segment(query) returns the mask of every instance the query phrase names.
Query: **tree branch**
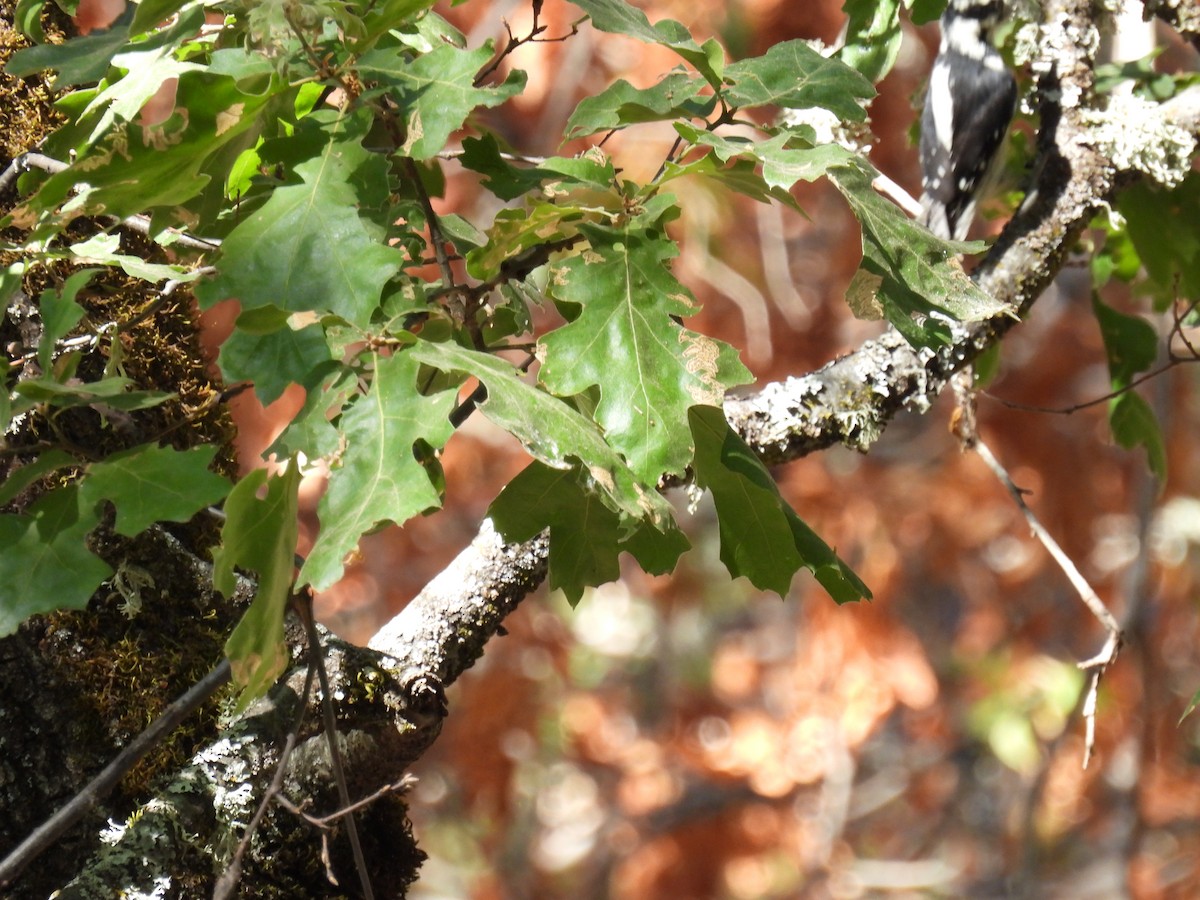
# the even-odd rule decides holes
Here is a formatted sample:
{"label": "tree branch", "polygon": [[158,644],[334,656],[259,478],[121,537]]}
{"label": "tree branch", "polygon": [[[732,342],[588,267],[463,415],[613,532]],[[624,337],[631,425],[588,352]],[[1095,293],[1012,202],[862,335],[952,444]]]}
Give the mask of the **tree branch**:
{"label": "tree branch", "polygon": [[[770,466],[842,443],[865,451],[900,409],[926,410],[955,373],[1002,339],[1052,282],[1079,235],[1119,187],[1137,175],[1117,170],[1089,139],[1093,124],[1080,101],[1090,95],[1092,72],[1079,29],[1092,29],[1089,3],[1060,0],[1048,12],[1040,88],[1042,124],[1035,178],[1023,204],[972,276],[984,290],[1017,313],[956,330],[954,342],[938,352],[914,348],[894,329],[810,374],[767,385],[751,397],[726,399],[725,410],[731,425]],[[544,579],[549,545],[544,535],[524,544],[505,545],[486,520],[477,537],[419,596],[371,639],[368,646],[394,657],[400,669],[444,689],[475,661],[505,614]],[[1165,105],[1164,116],[1193,135],[1200,131],[1200,87],[1193,87]]]}
{"label": "tree branch", "polygon": [[[1097,111],[1086,108],[1091,96],[1091,42],[1080,37],[1095,34],[1087,0],[1049,0],[1037,71],[1042,104],[1036,168],[1027,199],[974,273],[979,285],[1017,314],[957,329],[952,344],[938,351],[913,349],[893,330],[813,373],[766,386],[754,396],[726,400],[726,413],[733,426],[770,465],[790,460],[841,442],[866,450],[900,409],[926,410],[953,374],[1003,338],[1051,283],[1079,234],[1122,184],[1139,176],[1118,169],[1093,139]],[[347,755],[352,791],[362,796],[397,778],[436,739],[445,710],[445,689],[475,662],[508,613],[546,578],[549,544],[545,534],[523,544],[506,544],[486,520],[475,540],[414,601],[371,639],[368,651],[328,641],[333,695],[347,697],[339,706],[339,741]],[[250,820],[255,790],[271,780],[279,750],[296,713],[306,666],[298,665],[268,696],[223,732],[219,741],[197,752],[190,765],[89,864],[81,879],[92,879],[129,854],[148,854],[140,872],[171,871],[162,854],[171,843],[196,844],[219,848],[226,837],[211,823],[214,808],[222,822]],[[296,751],[308,771],[300,793],[337,807],[320,734],[312,735]],[[1200,132],[1200,88],[1191,88],[1163,108],[1166,117],[1192,134]],[[368,865],[381,865],[367,847]]]}

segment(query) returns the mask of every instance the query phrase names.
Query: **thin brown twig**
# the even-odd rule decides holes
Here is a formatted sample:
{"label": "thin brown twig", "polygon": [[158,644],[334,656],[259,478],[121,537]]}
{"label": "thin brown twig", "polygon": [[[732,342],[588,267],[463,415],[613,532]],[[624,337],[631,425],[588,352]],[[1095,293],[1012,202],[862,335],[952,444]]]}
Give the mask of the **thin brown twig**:
{"label": "thin brown twig", "polygon": [[1006,488],[1026,519],[1031,530],[1067,577],[1087,608],[1106,630],[1107,636],[1104,645],[1096,655],[1077,664],[1080,669],[1091,674],[1082,709],[1086,732],[1083,767],[1087,768],[1094,749],[1095,737],[1095,717],[1099,683],[1106,670],[1116,659],[1122,646],[1123,632],[1118,622],[1070,558],[1040,522],[1024,500],[1024,491],[1015,484],[1007,471],[984,442],[976,436],[971,446]]}
{"label": "thin brown twig", "polygon": [[[339,747],[336,715],[328,675],[324,665],[323,648],[312,612],[312,588],[305,587],[297,597],[297,607],[307,635],[311,663],[316,670],[322,691],[321,706],[332,771],[342,808],[351,807],[348,785]],[[353,814],[349,813],[345,817],[348,837],[363,896],[368,900],[373,900],[374,893]]]}
{"label": "thin brown twig", "polygon": [[218,880],[213,892],[213,900],[226,900],[233,895],[240,880],[244,855],[271,802],[281,791],[286,773],[288,761],[296,745],[307,707],[315,674],[315,666],[309,665],[298,712],[283,746],[273,779],[261,798],[258,808],[248,825],[229,864]]}
{"label": "thin brown twig", "polygon": [[[1180,364],[1200,362],[1200,353],[1183,331],[1184,320],[1200,306],[1200,299],[1188,303],[1182,310],[1173,312],[1173,324],[1166,338],[1168,361],[1159,367],[1134,378],[1127,384],[1101,396],[1065,407],[1049,407],[1026,404],[1002,398],[984,390],[979,393],[1006,407],[1020,411],[1049,414],[1068,415],[1114,399],[1163,374]],[[1180,339],[1191,355],[1182,357],[1171,350],[1171,343],[1176,336]]]}
{"label": "thin brown twig", "polygon": [[539,23],[541,4],[540,0],[533,3],[533,20],[530,31],[526,36],[519,38],[515,37],[507,21],[502,19],[507,35],[507,43],[476,75],[473,80],[473,87],[479,88],[499,67],[502,61],[520,47],[529,43],[547,43],[564,42],[579,33],[579,26],[589,17],[583,16],[571,23],[569,32],[555,37],[540,37],[549,27]]}
{"label": "thin brown twig", "polygon": [[1008,408],[1020,411],[1046,414],[1069,415],[1114,399],[1155,378],[1184,362],[1200,360],[1172,359],[1156,369],[1138,376],[1122,387],[1095,398],[1065,407],[1049,407],[1022,403],[999,397],[987,391],[980,391],[984,396]]}
{"label": "thin brown twig", "polygon": [[1186,304],[1181,313],[1176,307],[1173,311],[1174,319],[1173,326],[1167,337],[1168,357],[1173,360],[1190,361],[1185,357],[1181,358],[1176,356],[1170,348],[1171,340],[1177,336],[1192,355],[1192,359],[1200,358],[1200,353],[1187,336],[1183,329],[1184,321],[1200,307],[1200,297]]}
{"label": "thin brown twig", "polygon": [[393,783],[387,784],[368,795],[346,807],[324,816],[314,816],[298,805],[289,800],[286,796],[280,795],[274,798],[278,803],[316,828],[324,830],[330,830],[339,819],[369,805],[390,794],[408,791],[416,782],[416,777],[406,772],[400,779]]}
{"label": "thin brown twig", "polygon": [[[719,98],[721,105],[721,111],[717,117],[711,121],[705,120],[705,132],[714,133],[721,126],[731,124],[735,121],[737,110],[726,105],[723,98]],[[666,156],[651,180],[650,184],[655,184],[657,189],[659,181],[665,173],[669,165],[681,157],[679,151],[684,142],[683,135],[678,135],[673,143]]]}
{"label": "thin brown twig", "polygon": [[412,182],[415,193],[426,216],[430,239],[445,285],[445,289],[450,296],[459,295],[463,301],[463,322],[478,349],[484,349],[482,335],[474,314],[477,307],[477,301],[473,302],[469,292],[462,291],[456,282],[451,264],[445,248],[445,240],[437,213],[433,208],[431,198],[426,190],[415,162],[412,158],[406,156],[401,159],[406,174]]}
{"label": "thin brown twig", "polygon": [[356,93],[353,89],[345,80],[340,72],[335,69],[331,69],[310,44],[293,18],[292,11],[286,4],[283,9],[284,17],[289,27],[299,41],[313,68],[322,80],[329,78],[334,78],[345,93],[346,97],[352,97]]}
{"label": "thin brown twig", "polygon": [[64,833],[113,789],[126,773],[192,712],[206,701],[230,679],[230,662],[226,658],[199,681],[166,707],[160,715],[140,734],[135,738],[98,774],[69,801],[0,861],[0,887],[9,886],[34,859],[58,841]]}

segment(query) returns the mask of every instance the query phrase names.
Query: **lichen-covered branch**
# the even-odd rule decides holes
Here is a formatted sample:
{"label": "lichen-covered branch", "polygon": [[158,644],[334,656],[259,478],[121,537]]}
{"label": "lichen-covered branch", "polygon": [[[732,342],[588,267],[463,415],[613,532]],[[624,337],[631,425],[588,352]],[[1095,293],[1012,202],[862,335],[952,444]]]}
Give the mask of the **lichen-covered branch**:
{"label": "lichen-covered branch", "polygon": [[[1035,67],[1041,116],[1036,163],[1026,200],[974,274],[980,286],[1014,313],[958,330],[952,344],[937,351],[915,349],[893,330],[814,372],[766,386],[752,396],[727,399],[725,412],[735,428],[769,464],[782,463],[841,442],[865,450],[901,409],[925,410],[954,374],[1003,338],[1051,283],[1079,235],[1127,180],[1157,175],[1133,157],[1122,157],[1103,132],[1105,109],[1093,107],[1093,55],[1098,42],[1090,1],[1050,0]],[[351,797],[363,797],[396,779],[436,739],[445,710],[445,689],[476,661],[505,618],[547,575],[548,542],[544,535],[523,544],[506,544],[486,521],[474,542],[363,650],[330,641],[329,660],[343,748],[352,777]],[[295,715],[305,662],[303,636],[292,634],[294,669],[264,700],[223,729],[217,741],[197,751],[158,795],[109,832],[107,846],[86,865],[63,897],[112,896],[114,886],[152,891],[156,878],[170,874],[183,894],[212,874],[232,852],[263,788],[271,780],[281,740]],[[265,822],[247,864],[247,880],[268,869],[273,876],[290,871],[284,860],[309,861],[300,882],[277,885],[279,896],[317,896],[328,889],[323,870],[311,868],[313,834],[302,819],[276,808]],[[315,815],[332,813],[337,804],[323,741],[314,723],[289,766],[286,794],[292,801],[312,803]],[[1200,132],[1200,88],[1192,88],[1161,108],[1161,121],[1193,137]],[[404,831],[402,801],[387,796],[368,807],[367,844]],[[401,892],[416,860],[415,850],[400,863],[369,845],[366,854],[378,887]],[[350,877],[342,842],[334,839],[333,869]],[[196,881],[179,880],[183,871]]]}
{"label": "lichen-covered branch", "polygon": [[[1047,4],[1041,56],[1035,61],[1041,117],[1035,173],[1025,201],[973,275],[979,285],[1014,312],[958,331],[952,344],[938,351],[914,348],[893,329],[813,373],[764,386],[752,396],[726,399],[725,410],[732,426],[768,464],[779,464],[840,443],[865,450],[900,409],[925,410],[954,374],[1004,337],[1052,282],[1077,238],[1122,183],[1146,173],[1119,169],[1113,162],[1113,149],[1095,137],[1104,111],[1091,108],[1094,52],[1100,41],[1089,2],[1057,0]],[[372,639],[369,646],[391,654],[410,676],[420,672],[446,687],[473,661],[500,623],[497,612],[509,609],[544,576],[547,547],[544,539],[506,547],[486,521],[477,539],[426,590]],[[1188,89],[1162,108],[1162,121],[1190,136],[1200,133],[1200,87]],[[1174,146],[1179,134],[1162,137]]]}
{"label": "lichen-covered branch", "polygon": [[485,520],[475,540],[407,607],[372,638],[368,645],[394,659],[401,673],[409,673],[409,679],[423,678],[428,689],[438,691],[453,681],[481,655],[485,643],[522,598],[541,583],[546,574],[549,541],[544,534],[522,544],[506,544],[489,521]]}

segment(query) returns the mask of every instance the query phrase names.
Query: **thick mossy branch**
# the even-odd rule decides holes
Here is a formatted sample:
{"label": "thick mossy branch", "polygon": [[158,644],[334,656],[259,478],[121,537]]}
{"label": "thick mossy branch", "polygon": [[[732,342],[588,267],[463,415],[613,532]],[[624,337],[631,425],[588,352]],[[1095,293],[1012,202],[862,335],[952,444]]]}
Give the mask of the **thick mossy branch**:
{"label": "thick mossy branch", "polygon": [[[299,714],[309,650],[298,624],[288,629],[294,667],[267,695],[200,745],[196,753],[123,821],[103,829],[102,846],[63,889],[62,898],[107,898],[133,891],[151,894],[157,885],[168,885],[181,896],[205,896],[230,859],[280,761],[285,735],[297,720],[302,721],[297,747],[287,761],[282,794],[288,805],[271,804],[244,861],[243,877],[259,897],[320,898],[344,896],[329,880],[321,858],[322,833],[289,807],[320,818],[340,809],[325,733],[321,729],[320,697],[314,691],[301,719]],[[354,799],[371,795],[382,784],[396,783],[407,764],[419,757],[437,733],[442,707],[440,700],[430,711],[418,712],[424,699],[409,704],[410,690],[398,682],[374,652],[349,645],[323,633],[324,657],[338,719],[338,744]],[[387,793],[356,813],[368,865],[380,897],[402,897],[424,857],[413,842],[402,797]],[[342,827],[335,822],[328,833],[331,872],[343,883],[352,884],[354,867]],[[188,552],[177,544],[171,552],[186,561]],[[238,592],[253,592],[253,584],[244,580]],[[410,718],[420,721],[420,727],[403,724]]]}

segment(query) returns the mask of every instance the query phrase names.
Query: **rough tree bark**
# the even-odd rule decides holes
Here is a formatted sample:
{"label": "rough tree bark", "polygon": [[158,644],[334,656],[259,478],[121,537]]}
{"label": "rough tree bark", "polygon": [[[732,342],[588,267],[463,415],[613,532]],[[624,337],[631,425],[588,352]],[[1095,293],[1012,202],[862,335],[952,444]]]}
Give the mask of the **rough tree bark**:
{"label": "rough tree bark", "polygon": [[[86,612],[39,617],[0,646],[0,856],[77,791],[160,707],[220,660],[222,641],[252,585],[228,603],[213,593],[206,553],[214,532],[210,522],[185,528],[152,530],[134,541],[99,534],[95,546],[118,571],[137,574],[145,594],[141,613],[132,612],[128,586],[101,591]],[[916,351],[892,330],[821,369],[727,401],[728,420],[766,461],[775,465],[841,442],[865,450],[901,409],[924,411],[956,372],[1002,338],[1053,281],[1074,241],[1118,186],[1139,173],[1118,170],[1096,136],[1100,118],[1091,89],[1095,28],[1087,0],[1047,1],[1047,29],[1038,60],[1041,131],[1030,196],[974,274],[980,285],[1014,313],[958,332],[953,344],[938,352]],[[293,623],[289,632],[294,667],[266,697],[240,716],[222,720],[214,700],[9,887],[11,896],[113,897],[122,889],[167,897],[207,896],[225,867],[277,766],[286,736],[299,722],[309,657],[304,631]],[[396,782],[437,736],[445,710],[445,690],[477,659],[508,613],[545,578],[548,547],[543,536],[521,545],[506,545],[485,521],[477,539],[364,649],[325,638],[325,656],[352,798]],[[323,834],[281,805],[271,806],[248,854],[243,877],[256,897],[324,897],[355,893],[355,874],[343,826]],[[199,351],[189,307],[179,301],[159,311],[152,326],[129,334],[128,358],[157,358],[165,341],[175,341],[183,358],[146,372],[147,387],[178,391],[184,399],[168,425],[181,442],[227,442],[229,424],[218,414],[193,417],[219,392]],[[420,865],[400,792],[389,792],[357,813],[368,868],[378,896],[401,897]],[[329,814],[339,806],[314,690],[308,702],[284,783],[284,796],[315,814]],[[44,85],[4,78],[0,92],[29,99],[35,125],[22,128],[19,145],[4,147],[5,164],[53,126]],[[1169,104],[1167,119],[1192,135],[1200,133],[1200,88],[1193,88]],[[146,298],[122,293],[123,307],[94,312],[127,320]],[[12,4],[3,3],[5,39],[12,46]],[[19,353],[29,337],[4,332]],[[330,862],[322,861],[322,838],[329,840]]]}

